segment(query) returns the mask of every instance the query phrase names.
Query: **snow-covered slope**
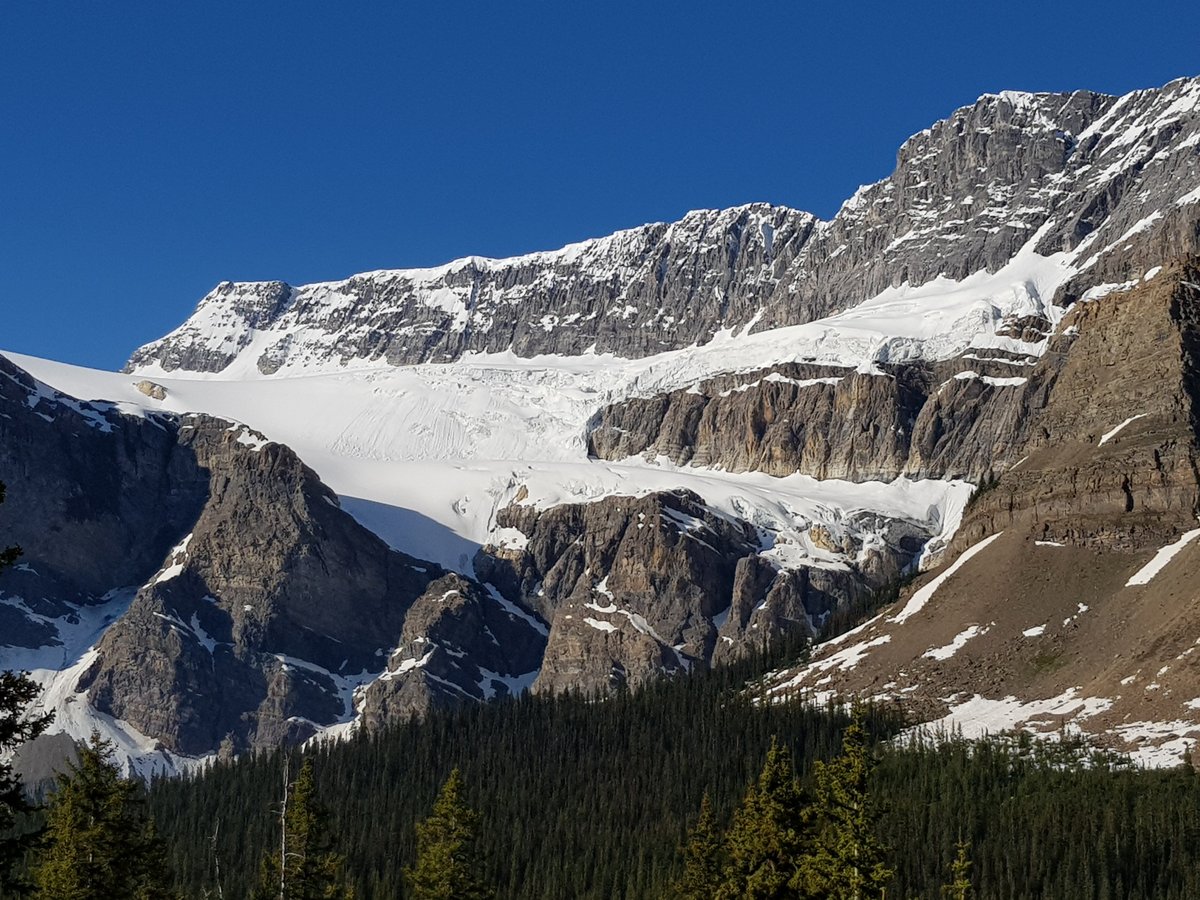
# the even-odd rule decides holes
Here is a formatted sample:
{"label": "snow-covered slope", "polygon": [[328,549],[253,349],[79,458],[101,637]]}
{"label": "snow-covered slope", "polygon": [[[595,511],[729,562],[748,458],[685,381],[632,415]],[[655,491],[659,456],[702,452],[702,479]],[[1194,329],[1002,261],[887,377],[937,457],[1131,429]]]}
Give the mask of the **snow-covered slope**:
{"label": "snow-covered slope", "polygon": [[805,540],[805,533],[814,522],[839,530],[853,513],[865,511],[922,522],[949,538],[971,487],[965,484],[901,479],[889,484],[820,481],[800,474],[785,478],[676,467],[664,461],[601,462],[586,457],[587,420],[600,405],[682,376],[688,365],[670,357],[632,362],[604,358],[520,360],[510,357],[408,367],[387,367],[319,375],[246,379],[154,379],[166,392],[165,400],[155,401],[138,390],[139,376],[99,372],[6,352],[9,359],[68,395],[118,402],[122,410],[200,411],[248,424],[271,439],[291,447],[341,496],[346,509],[400,550],[469,574],[475,550],[493,538],[496,512],[522,493],[523,501],[545,507],[621,494],[634,495],[681,487],[692,490],[718,509],[748,520],[808,551],[793,561],[837,562]]}

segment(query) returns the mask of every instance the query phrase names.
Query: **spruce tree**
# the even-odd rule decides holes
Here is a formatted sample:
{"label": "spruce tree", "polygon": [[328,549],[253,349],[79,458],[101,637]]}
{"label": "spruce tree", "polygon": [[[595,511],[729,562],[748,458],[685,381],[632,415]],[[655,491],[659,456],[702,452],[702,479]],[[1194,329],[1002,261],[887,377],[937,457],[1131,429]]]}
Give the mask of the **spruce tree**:
{"label": "spruce tree", "polygon": [[431,816],[416,825],[417,855],[415,865],[404,872],[410,895],[415,900],[491,900],[495,893],[478,877],[479,863],[476,848],[476,834],[478,815],[466,805],[462,797],[463,784],[460,771],[455,767],[445,783],[434,805]]}
{"label": "spruce tree", "polygon": [[709,795],[705,792],[698,820],[689,833],[687,842],[682,849],[684,861],[684,872],[674,886],[676,897],[680,900],[711,900],[720,881],[723,868],[723,842],[712,808]]}
{"label": "spruce tree", "polygon": [[[14,771],[11,762],[0,762],[0,837],[0,884],[0,894],[18,891],[27,886],[25,880],[14,871],[38,837],[37,831],[17,831],[19,816],[33,810],[26,799],[21,779]],[[23,673],[3,672],[0,676],[0,758],[4,758],[19,746],[41,734],[50,722],[51,715],[30,715],[28,710],[40,692],[40,687]]]}
{"label": "spruce tree", "polygon": [[258,884],[253,894],[254,900],[347,900],[352,894],[347,890],[344,872],[344,857],[333,849],[333,835],[328,823],[328,814],[316,799],[314,768],[311,759],[305,761],[295,782],[289,783],[286,776],[281,816],[281,842],[277,850],[264,856]]}
{"label": "spruce tree", "polygon": [[970,877],[970,871],[972,864],[969,856],[970,842],[960,841],[957,845],[957,854],[950,866],[951,881],[943,886],[941,890],[943,896],[953,900],[970,900],[972,889],[972,883]]}
{"label": "spruce tree", "polygon": [[[2,571],[15,563],[22,553],[21,548],[17,546],[10,546],[0,551],[0,571]],[[6,485],[0,481],[0,504],[4,503],[6,496]]]}
{"label": "spruce tree", "polygon": [[[21,781],[8,760],[12,752],[44,731],[52,719],[51,714],[31,715],[29,711],[40,692],[39,686],[24,673],[0,672],[0,837],[0,886],[0,893],[18,892],[28,886],[14,871],[38,836],[36,832],[20,832],[16,830],[19,815],[31,811]],[[14,563],[21,553],[20,548],[14,546],[0,550],[0,572]],[[0,504],[5,499],[6,487],[0,481]]]}
{"label": "spruce tree", "polygon": [[761,773],[751,785],[735,814],[726,839],[726,862],[720,885],[711,895],[719,900],[766,900],[794,897],[790,884],[796,879],[798,863],[811,837],[811,830],[805,810],[805,796],[795,776],[790,754],[773,739]]}
{"label": "spruce tree", "polygon": [[894,873],[887,865],[885,848],[877,833],[879,812],[870,792],[869,779],[873,765],[861,713],[856,711],[855,718],[846,729],[840,754],[831,761],[814,763],[816,837],[805,854],[793,885],[805,896],[834,900],[882,900]]}
{"label": "spruce tree", "polygon": [[111,758],[114,746],[93,733],[90,743],[80,748],[80,759],[68,773],[59,776],[48,806],[46,841],[34,871],[39,900],[109,900],[120,897],[135,900],[171,900],[176,896],[169,886],[169,877],[162,848],[155,836],[153,822],[141,812],[141,785],[121,777]]}

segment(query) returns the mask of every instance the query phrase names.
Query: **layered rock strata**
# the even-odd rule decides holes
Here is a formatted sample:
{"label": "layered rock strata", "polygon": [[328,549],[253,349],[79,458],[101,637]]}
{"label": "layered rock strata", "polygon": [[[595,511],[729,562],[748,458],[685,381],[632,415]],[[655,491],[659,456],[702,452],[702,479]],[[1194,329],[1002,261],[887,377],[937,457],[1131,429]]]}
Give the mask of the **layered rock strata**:
{"label": "layered rock strata", "polygon": [[810,633],[834,611],[879,589],[912,563],[931,535],[904,520],[878,520],[861,525],[879,538],[870,544],[835,548],[857,563],[784,567],[761,553],[771,549],[769,536],[745,522],[716,513],[692,493],[681,491],[656,493],[640,497],[613,497],[587,504],[568,504],[544,510],[517,505],[501,510],[497,523],[522,535],[511,547],[486,547],[476,563],[476,572],[509,600],[534,608],[550,625],[549,641],[535,690],[556,691],[576,687],[594,691],[644,683],[648,678],[706,667],[784,634]]}
{"label": "layered rock strata", "polygon": [[469,257],[439,268],[365,273],[342,281],[294,287],[278,282],[220,285],[202,300],[187,324],[133,354],[128,370],[219,372],[235,363],[258,373],[335,368],[355,360],[403,364],[452,360],[470,352],[577,355],[589,349],[633,358],[708,341],[721,330],[749,326],[760,330],[811,321],[862,302],[887,288],[998,270],[1026,246],[1046,257],[1066,250],[1077,255],[1079,273],[1060,290],[1059,302],[1070,302],[1098,283],[1127,281],[1161,260],[1197,249],[1200,115],[1200,79],[1186,79],[1118,98],[1086,91],[1063,94],[1006,93],[985,96],[904,142],[891,177],[859,190],[830,221],[767,203],[690,213],[678,222],[647,225],[553,251],[503,260]]}

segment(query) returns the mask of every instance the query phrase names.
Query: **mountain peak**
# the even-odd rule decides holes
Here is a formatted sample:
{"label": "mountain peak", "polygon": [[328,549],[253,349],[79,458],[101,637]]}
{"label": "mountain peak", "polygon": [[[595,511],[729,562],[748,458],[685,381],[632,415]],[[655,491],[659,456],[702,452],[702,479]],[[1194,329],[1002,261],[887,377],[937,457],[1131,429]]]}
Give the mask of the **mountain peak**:
{"label": "mountain peak", "polygon": [[[1176,246],[1187,216],[1180,205],[1200,187],[1200,172],[1189,152],[1200,140],[1200,78],[1190,78],[1118,98],[1093,92],[987,94],[904,142],[891,177],[857,190],[829,223],[789,208],[758,202],[722,210],[696,210],[671,223],[652,223],[560,247],[504,259],[469,256],[433,268],[382,270],[295,288],[276,282],[218,285],[178,330],[136,351],[125,369],[146,374],[239,372],[262,375],[334,370],[350,365],[406,364],[457,359],[468,353],[576,356],[590,351],[637,358],[706,342],[725,330],[752,326],[759,330],[813,321],[905,284],[915,287],[942,277],[958,281],[1008,266],[1035,236],[1037,254],[1072,253],[1061,299],[1066,303],[1095,283],[1124,281],[1137,265],[1143,272]],[[1144,223],[1148,206],[1159,211],[1159,219]]]}

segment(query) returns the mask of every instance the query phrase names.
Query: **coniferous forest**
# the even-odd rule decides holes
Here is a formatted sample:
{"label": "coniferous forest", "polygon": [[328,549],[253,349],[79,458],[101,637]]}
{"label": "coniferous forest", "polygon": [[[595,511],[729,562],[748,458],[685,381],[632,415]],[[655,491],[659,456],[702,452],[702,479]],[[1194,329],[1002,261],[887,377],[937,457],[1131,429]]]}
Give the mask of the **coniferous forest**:
{"label": "coniferous forest", "polygon": [[[315,749],[309,756],[350,885],[360,899],[406,896],[404,873],[416,856],[417,828],[453,770],[460,772],[465,801],[479,815],[474,846],[476,869],[498,898],[655,898],[678,896],[686,840],[707,794],[717,829],[725,830],[762,767],[774,740],[790,754],[802,802],[821,803],[818,760],[836,760],[849,719],[839,712],[790,704],[762,704],[745,685],[778,660],[776,656],[755,658],[713,673],[667,682],[600,702],[581,697],[533,697],[451,713]],[[1069,745],[1043,747],[1030,741],[944,742],[899,747],[886,742],[902,725],[892,710],[874,709],[865,714],[873,830],[891,875],[886,897],[937,898],[952,883],[955,855],[967,847],[969,892],[960,896],[998,898],[1194,898],[1200,895],[1200,779],[1190,768],[1144,772]],[[171,865],[186,896],[215,896],[218,866],[224,897],[241,897],[254,879],[264,853],[276,842],[282,755],[269,755],[216,766],[200,777],[154,784],[148,806],[166,843]],[[741,896],[805,896],[800,893],[745,893]]]}
{"label": "coniferous forest", "polygon": [[[83,796],[107,809],[116,796],[119,828],[140,850],[116,855],[127,874],[152,859],[155,882],[140,880],[137,897],[278,897],[280,837],[289,878],[321,887],[286,897],[705,898],[780,897],[1192,899],[1200,895],[1200,778],[1190,767],[1146,772],[1066,740],[1049,744],[1023,740],[896,742],[902,723],[895,710],[876,707],[846,712],[794,703],[763,703],[755,679],[789,654],[771,653],[690,678],[670,680],[602,701],[580,696],[528,697],[450,712],[339,743],[217,764],[190,778],[156,782],[147,793],[117,785],[103,769],[103,747],[49,793],[49,829],[24,860],[36,897],[55,897],[65,854],[87,854],[113,843],[100,833],[70,826]],[[290,771],[289,806],[280,806]]]}

